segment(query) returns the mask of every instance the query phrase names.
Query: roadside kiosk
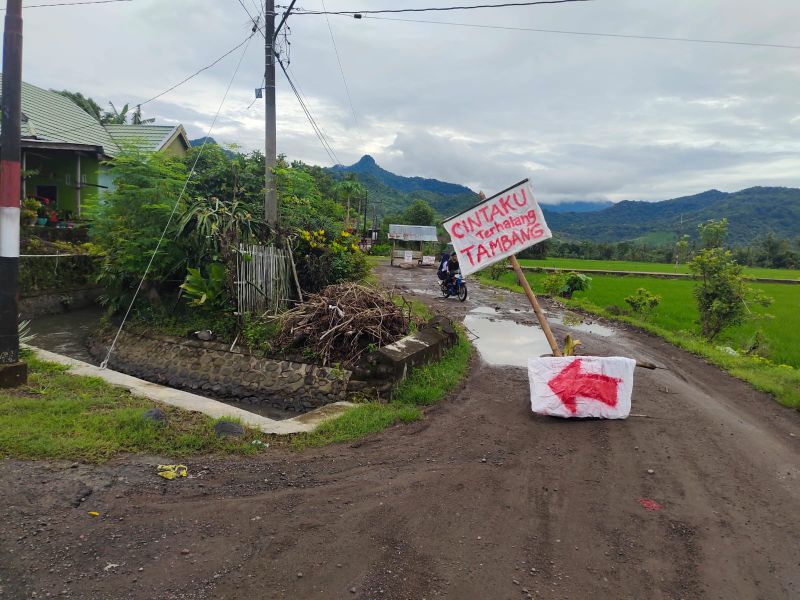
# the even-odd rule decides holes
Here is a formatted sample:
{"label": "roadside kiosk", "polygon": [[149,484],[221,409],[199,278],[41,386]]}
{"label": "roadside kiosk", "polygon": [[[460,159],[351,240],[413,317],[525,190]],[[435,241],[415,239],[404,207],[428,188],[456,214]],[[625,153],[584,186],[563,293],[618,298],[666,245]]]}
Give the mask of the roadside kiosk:
{"label": "roadside kiosk", "polygon": [[[390,224],[389,229],[388,238],[392,240],[392,250],[390,263],[393,267],[395,260],[399,260],[402,264],[409,265],[416,264],[427,265],[429,262],[431,265],[435,264],[435,257],[427,257],[423,256],[423,242],[439,242],[435,226],[429,226]],[[397,241],[409,243],[419,242],[419,249],[415,250],[405,247],[397,249]],[[413,244],[406,244],[410,246]]]}

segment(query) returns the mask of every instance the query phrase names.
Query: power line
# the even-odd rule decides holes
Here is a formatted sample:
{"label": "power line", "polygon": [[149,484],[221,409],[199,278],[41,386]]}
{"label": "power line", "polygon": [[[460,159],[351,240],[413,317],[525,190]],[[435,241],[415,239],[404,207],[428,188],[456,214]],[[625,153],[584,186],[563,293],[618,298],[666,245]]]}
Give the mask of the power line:
{"label": "power line", "polygon": [[[192,74],[158,94],[140,103],[134,105],[140,107],[161,97],[179,87],[205,71],[216,65],[225,58],[247,43],[256,32],[252,32],[240,43],[209,64],[196,71]],[[100,122],[93,122],[85,125],[73,128],[52,131],[47,134],[51,136],[72,133],[96,126]]]}
{"label": "power line", "polygon": [[[348,100],[354,119],[354,123],[357,123],[358,121],[345,75],[338,50],[329,18],[327,12],[325,15],[327,24],[338,64],[344,86]],[[325,1],[321,0],[324,11],[325,9]]]}
{"label": "power line", "polygon": [[593,0],[539,0],[535,1],[530,1],[495,4],[486,4],[439,7],[413,8],[397,9],[353,10],[326,11],[323,3],[323,10],[319,11],[298,9],[296,14],[313,15],[359,15],[393,13],[430,12],[456,11],[482,9],[499,8],[524,7],[530,6],[562,4],[580,2],[588,2]]}
{"label": "power line", "polygon": [[259,28],[259,21],[263,10],[256,11],[258,16],[253,18],[253,16],[245,5],[242,0],[237,0],[247,15],[250,20],[252,24],[252,32],[260,31],[263,37],[263,32]]}
{"label": "power line", "polygon": [[281,59],[276,57],[281,68],[297,100],[310,123],[314,132],[324,149],[330,160],[335,164],[341,164],[336,154],[331,145],[327,142],[323,133],[304,101]]}
{"label": "power line", "polygon": [[[49,4],[29,5],[24,5],[22,9],[34,8],[55,7],[84,5],[105,4],[124,2],[131,2],[134,0],[85,0],[87,1],[69,2],[65,2]],[[6,11],[6,8],[2,8],[0,11]]]}
{"label": "power line", "polygon": [[453,26],[487,29],[557,34],[627,39],[664,41],[691,43],[745,46],[800,50],[800,46],[752,42],[745,42],[726,40],[719,40],[646,35],[618,34],[595,32],[533,28],[514,26],[508,26],[440,21],[436,21],[417,19],[408,19],[393,17],[366,16],[363,18],[368,19]]}
{"label": "power line", "polygon": [[229,50],[211,63],[201,68],[174,85],[154,96],[138,104],[139,107],[153,101],[170,92],[197,76],[201,73],[211,68],[241,47],[249,42],[255,32],[254,31],[244,39],[244,40],[234,47]]}
{"label": "power line", "polygon": [[[170,215],[147,265],[144,273],[133,296],[116,334],[109,348],[106,356],[100,366],[105,369],[126,321],[133,307],[139,293],[166,234],[188,185],[215,125],[247,51],[247,46],[245,46],[228,84],[211,124],[194,160],[191,169],[173,206]],[[246,41],[250,40],[255,35],[253,31]]]}
{"label": "power line", "polygon": [[[300,96],[306,105],[310,113],[311,111],[307,97],[300,84],[296,75],[291,68],[291,66],[288,62],[286,65],[287,71],[291,76]],[[325,140],[328,146],[333,150],[333,145],[331,141],[331,137],[319,123],[314,119],[322,136]],[[340,162],[334,151],[333,153],[337,163]]]}
{"label": "power line", "polygon": [[255,24],[255,19],[251,14],[248,9],[242,1],[243,0],[238,0],[239,3],[246,13],[252,22]]}

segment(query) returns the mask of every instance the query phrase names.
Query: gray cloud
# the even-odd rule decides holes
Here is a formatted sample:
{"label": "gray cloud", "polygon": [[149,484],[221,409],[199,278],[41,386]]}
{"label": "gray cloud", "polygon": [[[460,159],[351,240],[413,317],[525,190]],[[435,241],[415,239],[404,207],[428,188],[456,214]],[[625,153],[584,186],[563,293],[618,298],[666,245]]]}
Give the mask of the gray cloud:
{"label": "gray cloud", "polygon": [[[800,186],[800,51],[573,36],[340,17],[330,17],[355,109],[355,119],[347,99],[324,16],[292,16],[292,69],[316,117],[329,135],[339,160],[349,164],[368,151],[385,167],[402,174],[435,177],[491,192],[530,175],[541,200],[590,199],[660,199],[715,188],[731,190],[757,184]],[[24,79],[40,86],[78,90],[117,105],[147,99],[223,53],[248,35],[247,17],[236,0],[140,0],[130,3],[28,10],[25,19]],[[795,44],[800,4],[793,0],[763,0],[757,6],[749,0],[677,0],[666,5],[629,0],[608,1],[549,7],[406,16],[410,19],[525,27]],[[250,149],[261,147],[263,138],[263,103],[250,104],[263,72],[263,40],[257,35],[251,42],[212,136]],[[193,136],[205,135],[240,54],[236,53],[186,85],[145,107],[145,114],[167,122],[182,122]],[[322,165],[330,163],[279,73],[279,152]],[[328,9],[377,6],[365,0],[327,0]],[[444,0],[410,0],[402,6],[445,5]],[[306,0],[304,8],[320,8],[318,0]]]}

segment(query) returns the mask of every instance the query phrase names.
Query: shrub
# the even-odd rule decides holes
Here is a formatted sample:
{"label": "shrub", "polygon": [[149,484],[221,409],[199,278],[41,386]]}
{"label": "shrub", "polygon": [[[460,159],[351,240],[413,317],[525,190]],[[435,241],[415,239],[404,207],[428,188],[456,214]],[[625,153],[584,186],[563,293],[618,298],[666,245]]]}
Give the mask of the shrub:
{"label": "shrub", "polygon": [[637,315],[646,316],[661,302],[661,296],[653,294],[645,288],[638,288],[634,294],[627,296],[624,300]]}
{"label": "shrub", "polygon": [[374,244],[370,250],[370,255],[381,256],[389,256],[392,248],[390,244]]}
{"label": "shrub", "polygon": [[204,306],[213,310],[224,310],[228,305],[230,297],[226,289],[226,274],[225,267],[219,263],[211,263],[206,266],[206,278],[202,274],[200,268],[188,268],[186,279],[180,287],[191,300],[189,304],[193,306]]}
{"label": "shrub", "polygon": [[163,153],[145,153],[129,149],[117,155],[111,164],[115,187],[102,203],[87,205],[87,212],[95,219],[92,238],[104,255],[99,278],[107,292],[106,301],[116,310],[130,301],[152,258],[152,262],[144,288],[155,290],[160,282],[171,275],[183,276],[182,267],[185,255],[176,240],[176,223],[173,219],[155,257],[153,254],[178,197],[185,179],[185,171],[179,159]]}
{"label": "shrub", "polygon": [[320,229],[315,231],[300,230],[299,241],[299,249],[295,253],[298,276],[303,292],[315,293],[330,285],[362,279],[368,272],[369,268],[364,255],[352,240],[352,236],[345,230],[332,238],[325,230]]}
{"label": "shrub", "polygon": [[700,234],[704,247],[689,264],[690,271],[698,281],[694,289],[694,295],[698,305],[701,333],[707,340],[712,341],[726,328],[740,324],[753,317],[747,303],[754,303],[768,306],[772,300],[747,284],[742,273],[742,266],[735,261],[731,252],[721,246],[727,231],[727,219],[720,221],[710,221],[706,224],[699,226]]}
{"label": "shrub", "polygon": [[500,279],[502,275],[508,272],[508,262],[506,259],[496,262],[489,266],[486,270],[488,275],[491,279],[496,281]]}
{"label": "shrub", "polygon": [[588,290],[591,283],[591,278],[583,274],[575,272],[569,272],[566,276],[564,287],[560,293],[561,296],[567,298],[571,298],[575,292]]}
{"label": "shrub", "polygon": [[542,281],[543,288],[546,294],[550,296],[557,296],[564,286],[565,280],[565,276],[563,272],[554,272],[547,275]]}

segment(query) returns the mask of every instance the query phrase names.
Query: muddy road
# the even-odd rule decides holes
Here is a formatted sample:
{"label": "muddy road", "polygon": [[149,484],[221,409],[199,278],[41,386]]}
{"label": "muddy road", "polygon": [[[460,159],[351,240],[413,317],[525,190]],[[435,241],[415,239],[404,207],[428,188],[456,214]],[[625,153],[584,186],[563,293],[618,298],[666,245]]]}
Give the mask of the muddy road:
{"label": "muddy road", "polygon": [[[427,412],[425,421],[397,427],[357,442],[298,453],[272,449],[253,459],[206,458],[188,461],[191,478],[169,482],[155,476],[154,465],[169,457],[126,457],[101,466],[5,460],[0,463],[0,598],[310,598],[464,599],[535,598],[800,598],[800,479],[800,415],[698,359],[648,335],[601,324],[577,324],[584,354],[631,356],[669,367],[653,371],[637,369],[631,418],[624,421],[565,421],[531,415],[525,370],[506,364],[526,342],[515,337],[514,323],[533,323],[523,296],[479,288],[472,280],[467,303],[437,299],[433,271],[383,269],[380,277],[405,288],[437,310],[467,320],[485,357],[475,356],[468,380],[455,395]],[[559,339],[572,329],[554,324]],[[538,332],[530,324],[531,345],[538,344]]]}

